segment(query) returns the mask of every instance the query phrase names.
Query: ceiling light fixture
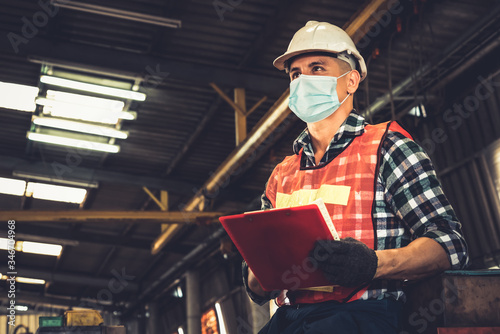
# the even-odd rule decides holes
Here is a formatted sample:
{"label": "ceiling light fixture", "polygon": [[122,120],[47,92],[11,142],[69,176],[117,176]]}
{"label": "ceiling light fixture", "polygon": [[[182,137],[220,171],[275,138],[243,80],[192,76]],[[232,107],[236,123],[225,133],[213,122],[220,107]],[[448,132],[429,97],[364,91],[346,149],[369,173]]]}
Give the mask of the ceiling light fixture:
{"label": "ceiling light fixture", "polygon": [[[22,277],[17,277],[16,276],[15,281],[19,283],[33,284],[37,284],[42,285],[46,283],[46,281],[41,279],[37,279]],[[2,280],[6,280],[9,279],[9,276],[3,275],[1,277]]]}
{"label": "ceiling light fixture", "polygon": [[70,187],[57,185],[53,185],[41,183],[33,182],[28,182],[26,189],[26,196],[30,196],[36,199],[40,199],[70,203],[81,204],[84,200],[87,194],[87,190],[83,188]]}
{"label": "ceiling light fixture", "polygon": [[59,256],[62,251],[62,245],[33,242],[25,241],[18,241],[16,245],[16,249],[18,247],[17,244],[21,244],[20,247],[22,252],[36,254],[52,256]]}
{"label": "ceiling light fixture", "polygon": [[215,302],[215,307],[219,324],[220,333],[223,334],[227,334],[227,332],[225,326],[224,318],[222,312],[221,307],[219,302]]}
{"label": "ceiling light fixture", "polygon": [[121,111],[106,109],[102,109],[64,102],[51,100],[44,98],[37,98],[36,103],[43,106],[43,114],[57,117],[68,118],[92,122],[107,124],[116,124],[120,119],[127,120],[135,120],[137,116],[137,112],[127,111]]}
{"label": "ceiling light fixture", "polygon": [[133,91],[110,87],[92,84],[68,79],[45,75],[40,76],[40,82],[48,85],[52,85],[62,87],[83,91],[104,95],[127,99],[132,100],[141,101],[145,101],[146,95],[143,93]]}
{"label": "ceiling light fixture", "polygon": [[61,91],[53,90],[48,89],[46,95],[47,99],[52,100],[69,103],[73,105],[78,105],[90,107],[99,109],[117,111],[122,111],[125,105],[123,101],[113,99],[103,98],[85,95],[65,92]]}
{"label": "ceiling light fixture", "polygon": [[91,4],[76,1],[58,0],[51,0],[52,5],[64,8],[85,12],[106,16],[114,17],[134,21],[140,22],[173,28],[181,28],[181,20],[167,18],[146,14],[112,8]]}
{"label": "ceiling light fixture", "polygon": [[13,179],[5,178],[0,177],[0,193],[11,195],[19,196],[23,196],[26,186],[26,182],[22,180]]}
{"label": "ceiling light fixture", "polygon": [[2,108],[11,109],[29,112],[34,112],[36,107],[34,100],[39,92],[39,88],[35,87],[17,84],[10,83],[0,82],[0,107]]}
{"label": "ceiling light fixture", "polygon": [[[67,185],[72,186],[86,188],[98,188],[99,184],[97,181],[84,181],[68,179],[60,177],[53,177],[45,175],[36,174],[29,172],[22,171],[18,170],[13,170],[13,176],[30,180],[35,180],[48,182],[53,183],[58,183]],[[1,184],[0,187],[1,189]]]}
{"label": "ceiling light fixture", "polygon": [[97,125],[73,121],[58,118],[46,117],[40,117],[34,116],[32,120],[33,124],[40,126],[42,126],[66,130],[77,132],[85,133],[94,135],[114,138],[121,139],[125,139],[128,137],[128,133],[111,127]]}
{"label": "ceiling light fixture", "polygon": [[[14,247],[16,251],[29,253],[42,255],[53,256],[59,256],[62,250],[62,245],[33,242],[23,241],[17,241]],[[0,238],[0,249],[4,250],[8,250],[8,243],[10,242],[12,243],[11,239],[4,238]]]}
{"label": "ceiling light fixture", "polygon": [[116,145],[95,142],[70,138],[51,135],[37,133],[31,132],[27,132],[27,138],[32,141],[46,143],[56,145],[64,146],[97,151],[111,153],[118,153],[120,150],[120,146]]}

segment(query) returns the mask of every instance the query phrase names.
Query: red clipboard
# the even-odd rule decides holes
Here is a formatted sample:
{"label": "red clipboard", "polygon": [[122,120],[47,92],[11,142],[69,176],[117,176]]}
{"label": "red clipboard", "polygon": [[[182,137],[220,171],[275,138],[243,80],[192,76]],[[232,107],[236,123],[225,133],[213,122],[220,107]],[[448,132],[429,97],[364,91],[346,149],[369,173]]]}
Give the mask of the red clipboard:
{"label": "red clipboard", "polygon": [[259,211],[220,217],[219,219],[226,231],[263,288],[268,291],[285,289],[292,290],[303,288],[332,285],[326,279],[314,260],[310,258],[310,253],[317,240],[334,239],[330,228],[324,218],[321,210],[317,203],[312,203],[304,206]]}

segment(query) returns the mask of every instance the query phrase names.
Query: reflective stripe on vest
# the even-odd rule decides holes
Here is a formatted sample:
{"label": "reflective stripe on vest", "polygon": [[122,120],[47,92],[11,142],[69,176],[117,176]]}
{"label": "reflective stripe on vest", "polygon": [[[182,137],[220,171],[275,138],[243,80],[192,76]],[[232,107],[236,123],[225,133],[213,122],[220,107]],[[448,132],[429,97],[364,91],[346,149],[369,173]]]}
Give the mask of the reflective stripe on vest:
{"label": "reflective stripe on vest", "polygon": [[[365,132],[361,135],[356,137],[347,148],[335,158],[326,164],[317,167],[301,168],[300,164],[302,151],[297,155],[286,157],[282,163],[278,164],[270,177],[266,191],[266,195],[275,208],[305,205],[319,198],[323,199],[341,238],[351,237],[364,243],[372,249],[376,249],[376,232],[372,217],[381,143],[388,128],[392,131],[399,132],[406,136],[412,138],[396,122],[365,126]],[[313,291],[288,291],[287,296],[293,304],[306,303],[314,303],[332,300],[336,300],[341,302],[357,300],[364,294],[368,286],[353,288],[335,286],[333,292]]]}

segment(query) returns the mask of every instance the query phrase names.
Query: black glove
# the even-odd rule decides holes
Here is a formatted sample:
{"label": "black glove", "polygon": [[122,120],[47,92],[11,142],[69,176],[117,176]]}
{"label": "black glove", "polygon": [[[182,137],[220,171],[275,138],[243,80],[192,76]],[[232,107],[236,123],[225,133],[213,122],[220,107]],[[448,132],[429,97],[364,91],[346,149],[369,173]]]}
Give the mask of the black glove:
{"label": "black glove", "polygon": [[376,273],[378,261],[375,251],[369,248],[363,243],[352,238],[348,237],[339,241],[331,240],[320,240],[316,242],[310,256],[318,262],[318,267],[322,270],[328,280],[333,284],[348,287],[355,287],[371,281]]}

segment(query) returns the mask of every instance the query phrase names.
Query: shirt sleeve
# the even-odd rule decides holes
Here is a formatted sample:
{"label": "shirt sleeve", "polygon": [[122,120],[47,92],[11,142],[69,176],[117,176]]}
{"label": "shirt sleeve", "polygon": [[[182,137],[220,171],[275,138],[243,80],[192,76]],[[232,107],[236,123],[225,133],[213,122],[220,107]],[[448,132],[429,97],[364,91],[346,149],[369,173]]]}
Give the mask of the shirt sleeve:
{"label": "shirt sleeve", "polygon": [[421,237],[431,238],[440,244],[447,253],[452,269],[463,269],[467,267],[469,260],[466,243],[462,235],[461,226],[452,207],[444,194],[434,168],[430,159],[423,149],[415,142],[396,132],[389,132],[383,143],[381,152],[382,158],[380,170],[380,175],[386,189],[386,200],[397,217],[405,223],[411,234],[412,240]]}
{"label": "shirt sleeve", "polygon": [[271,298],[271,293],[269,297],[262,297],[256,294],[251,290],[250,289],[248,283],[248,266],[247,264],[244,260],[242,263],[242,271],[243,283],[245,287],[247,293],[251,300],[261,306],[268,302]]}

